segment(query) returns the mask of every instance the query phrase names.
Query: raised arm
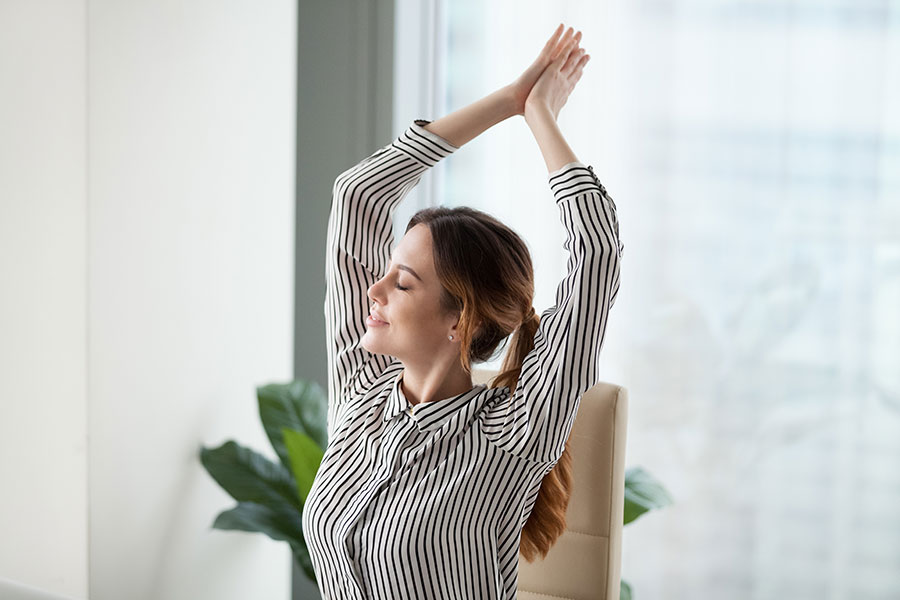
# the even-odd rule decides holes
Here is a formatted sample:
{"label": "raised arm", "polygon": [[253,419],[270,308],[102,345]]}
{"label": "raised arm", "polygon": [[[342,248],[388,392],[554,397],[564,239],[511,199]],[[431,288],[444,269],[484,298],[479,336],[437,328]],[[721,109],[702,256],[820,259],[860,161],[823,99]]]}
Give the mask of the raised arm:
{"label": "raised arm", "polygon": [[328,372],[328,432],[330,436],[341,415],[341,410],[352,396],[367,388],[384,370],[392,360],[390,356],[372,354],[358,345],[366,330],[365,319],[369,312],[368,288],[384,275],[393,240],[392,216],[397,205],[419,181],[424,172],[458,148],[424,128],[429,121],[418,119],[393,141],[338,176],[333,185],[331,210],[327,228],[325,316]]}
{"label": "raised arm", "polygon": [[390,356],[372,354],[358,345],[366,330],[365,319],[369,311],[368,288],[384,275],[393,243],[393,212],[409,191],[418,183],[425,171],[491,126],[517,113],[514,86],[504,87],[436,121],[417,120],[398,138],[339,175],[334,182],[332,207],[328,223],[327,242],[325,317],[328,352],[328,413],[329,433],[340,418],[342,408],[350,398],[366,390],[393,360]]}
{"label": "raised arm", "polygon": [[460,147],[476,137],[494,125],[508,118],[517,114],[516,109],[515,90],[510,86],[504,86],[489,95],[428,124],[425,128],[447,140],[455,146]]}
{"label": "raised arm", "polygon": [[567,273],[557,287],[556,304],[542,313],[531,352],[525,357],[514,393],[490,406],[482,416],[482,430],[490,441],[507,452],[540,463],[555,463],[561,456],[570,433],[583,393],[599,381],[599,357],[604,342],[609,312],[618,293],[622,250],[615,204],[590,167],[578,161],[556,124],[556,117],[587,61],[571,42],[561,57],[550,65],[535,85],[524,115],[548,166],[548,182],[560,212],[560,221],[568,233],[563,248],[568,251]]}
{"label": "raised arm", "polygon": [[563,248],[568,251],[567,273],[557,287],[554,305],[542,312],[532,351],[526,355],[514,393],[486,410],[482,418],[482,429],[488,439],[506,452],[540,463],[556,462],[561,457],[583,393],[599,381],[599,361],[605,338],[609,312],[618,294],[621,256],[624,247],[619,239],[618,224],[615,204],[594,175],[592,168],[575,161],[549,174],[548,181],[559,210],[560,220],[567,233]]}

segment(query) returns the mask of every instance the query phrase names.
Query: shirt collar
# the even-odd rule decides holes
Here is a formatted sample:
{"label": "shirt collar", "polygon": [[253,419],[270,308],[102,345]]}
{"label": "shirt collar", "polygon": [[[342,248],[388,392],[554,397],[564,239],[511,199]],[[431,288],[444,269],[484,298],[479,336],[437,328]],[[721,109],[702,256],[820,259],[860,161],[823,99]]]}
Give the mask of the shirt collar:
{"label": "shirt collar", "polygon": [[400,383],[403,373],[403,370],[393,378],[382,420],[387,421],[399,415],[413,420],[421,431],[431,431],[439,428],[450,421],[454,421],[455,426],[458,431],[466,425],[487,399],[487,395],[482,393],[487,389],[486,384],[478,384],[465,393],[449,398],[411,405],[403,393]]}

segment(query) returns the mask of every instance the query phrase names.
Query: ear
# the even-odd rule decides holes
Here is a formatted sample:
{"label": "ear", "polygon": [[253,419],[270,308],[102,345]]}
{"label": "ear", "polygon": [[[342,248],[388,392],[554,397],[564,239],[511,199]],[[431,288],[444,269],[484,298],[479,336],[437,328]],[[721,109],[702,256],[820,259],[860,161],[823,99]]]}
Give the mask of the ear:
{"label": "ear", "polygon": [[455,310],[450,312],[448,318],[452,324],[450,333],[456,336],[458,333],[459,325],[461,317],[461,310]]}

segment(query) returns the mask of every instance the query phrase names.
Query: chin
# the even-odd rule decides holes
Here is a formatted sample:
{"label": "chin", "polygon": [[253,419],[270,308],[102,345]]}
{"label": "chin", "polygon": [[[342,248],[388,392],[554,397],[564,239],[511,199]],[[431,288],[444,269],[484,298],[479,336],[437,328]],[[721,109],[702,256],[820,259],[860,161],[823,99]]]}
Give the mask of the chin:
{"label": "chin", "polygon": [[359,346],[364,349],[368,352],[372,354],[385,354],[385,353],[378,343],[372,344],[368,339],[368,334],[361,339]]}

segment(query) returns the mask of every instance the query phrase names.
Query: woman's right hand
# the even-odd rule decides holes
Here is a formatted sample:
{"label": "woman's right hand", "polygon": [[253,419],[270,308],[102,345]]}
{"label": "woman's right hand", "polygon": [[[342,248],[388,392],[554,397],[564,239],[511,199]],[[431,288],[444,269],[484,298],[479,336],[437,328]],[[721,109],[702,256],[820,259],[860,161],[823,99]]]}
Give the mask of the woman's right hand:
{"label": "woman's right hand", "polygon": [[525,102],[525,108],[524,115],[527,121],[531,112],[549,110],[555,120],[581,76],[585,65],[590,58],[583,48],[579,48],[579,36],[573,36],[559,54],[543,71],[533,86]]}

